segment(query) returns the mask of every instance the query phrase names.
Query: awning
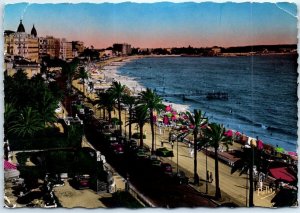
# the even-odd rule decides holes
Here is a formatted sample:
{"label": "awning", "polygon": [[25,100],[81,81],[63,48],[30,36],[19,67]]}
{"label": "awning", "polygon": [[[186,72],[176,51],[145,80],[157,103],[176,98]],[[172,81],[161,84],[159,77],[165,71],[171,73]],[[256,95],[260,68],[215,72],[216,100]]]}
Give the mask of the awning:
{"label": "awning", "polygon": [[17,166],[12,163],[8,162],[10,161],[4,160],[4,169],[7,170],[17,169]]}
{"label": "awning", "polygon": [[280,168],[275,168],[269,169],[270,173],[274,178],[278,180],[280,179],[284,181],[291,182],[295,180],[295,178],[292,174],[291,175],[288,171],[286,167],[278,167]]}

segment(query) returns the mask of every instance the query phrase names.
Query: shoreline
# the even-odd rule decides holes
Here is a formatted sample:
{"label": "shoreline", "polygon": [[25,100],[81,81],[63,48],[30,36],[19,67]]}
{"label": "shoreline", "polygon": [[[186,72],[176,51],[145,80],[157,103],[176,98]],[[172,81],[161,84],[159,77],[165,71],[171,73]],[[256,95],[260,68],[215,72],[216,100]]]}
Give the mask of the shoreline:
{"label": "shoreline", "polygon": [[[121,84],[125,85],[132,91],[134,95],[136,95],[141,91],[145,90],[146,88],[140,84],[136,78],[132,77],[128,77],[120,74],[118,70],[118,68],[124,65],[129,62],[142,58],[152,58],[152,55],[148,56],[133,56],[121,57],[116,61],[111,61],[110,63],[106,63],[106,65],[102,66],[101,71],[102,72],[103,72],[105,76],[110,78],[111,80],[115,80],[120,82]],[[173,109],[174,109],[178,112],[184,112],[188,111],[191,106],[191,105],[187,104],[175,103],[170,101],[166,101],[164,100],[163,102],[166,106],[171,105]],[[253,138],[256,136],[251,136],[247,133],[247,137]],[[265,143],[273,147],[275,147],[275,145],[269,143]],[[170,57],[167,55],[163,55],[161,56],[157,56],[160,57]],[[232,130],[236,132],[234,129],[230,128],[225,128],[228,129]],[[177,55],[178,58],[181,55]],[[296,150],[298,149],[294,150],[292,151],[298,151]],[[288,150],[291,151],[293,150]]]}

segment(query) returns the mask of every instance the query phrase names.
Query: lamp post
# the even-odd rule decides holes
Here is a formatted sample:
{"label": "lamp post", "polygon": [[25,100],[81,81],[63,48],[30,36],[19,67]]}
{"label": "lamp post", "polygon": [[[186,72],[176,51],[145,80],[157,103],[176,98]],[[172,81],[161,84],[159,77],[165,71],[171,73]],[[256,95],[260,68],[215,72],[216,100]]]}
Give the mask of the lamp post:
{"label": "lamp post", "polygon": [[179,171],[178,170],[179,169],[178,166],[178,156],[179,158],[178,151],[178,145],[179,141],[177,140],[177,175]]}
{"label": "lamp post", "polygon": [[125,109],[125,118],[124,122],[125,134],[125,139],[127,137],[126,126],[126,115],[127,109]]}
{"label": "lamp post", "polygon": [[208,165],[207,161],[207,144],[205,145],[206,151],[205,155],[206,153],[206,194],[208,194],[208,169],[207,171],[208,167],[207,169],[208,166],[207,163]]}

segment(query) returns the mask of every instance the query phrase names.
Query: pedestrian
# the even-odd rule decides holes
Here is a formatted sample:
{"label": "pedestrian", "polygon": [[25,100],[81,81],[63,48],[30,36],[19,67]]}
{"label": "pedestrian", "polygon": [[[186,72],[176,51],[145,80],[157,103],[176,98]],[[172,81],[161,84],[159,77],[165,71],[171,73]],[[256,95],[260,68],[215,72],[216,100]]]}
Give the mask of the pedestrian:
{"label": "pedestrian", "polygon": [[213,175],[211,171],[210,174],[210,178],[209,176],[210,182],[211,184],[213,181]]}
{"label": "pedestrian", "polygon": [[194,154],[194,149],[192,147],[190,152],[191,158],[192,158]]}
{"label": "pedestrian", "polygon": [[254,180],[254,191],[258,190],[257,189],[257,184],[258,182],[256,177]]}
{"label": "pedestrian", "polygon": [[163,141],[161,139],[161,147],[163,147]]}
{"label": "pedestrian", "polygon": [[172,150],[174,146],[174,142],[172,140],[171,145]]}
{"label": "pedestrian", "polygon": [[209,170],[207,170],[206,173],[206,180],[208,183],[209,179]]}

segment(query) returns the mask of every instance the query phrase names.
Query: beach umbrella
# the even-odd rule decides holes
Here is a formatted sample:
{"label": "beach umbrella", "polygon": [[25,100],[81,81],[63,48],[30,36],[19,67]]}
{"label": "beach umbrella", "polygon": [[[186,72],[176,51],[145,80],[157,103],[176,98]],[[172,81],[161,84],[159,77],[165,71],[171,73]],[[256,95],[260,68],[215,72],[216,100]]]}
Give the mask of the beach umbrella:
{"label": "beach umbrella", "polygon": [[233,135],[233,131],[231,130],[229,130],[225,132],[224,135],[228,137],[232,137]]}
{"label": "beach umbrella", "polygon": [[293,152],[289,151],[288,154],[291,156],[297,156],[297,152]]}
{"label": "beach umbrella", "polygon": [[168,112],[172,110],[171,106],[169,104],[167,107],[166,105],[165,111]]}
{"label": "beach umbrella", "polygon": [[169,120],[167,116],[164,116],[163,121],[164,124],[167,125],[169,124]]}
{"label": "beach umbrella", "polygon": [[257,140],[257,146],[259,150],[262,150],[264,146],[263,147],[263,142],[261,140]]}
{"label": "beach umbrella", "polygon": [[280,147],[276,147],[276,149],[275,150],[279,153],[283,153],[285,151],[284,148]]}

